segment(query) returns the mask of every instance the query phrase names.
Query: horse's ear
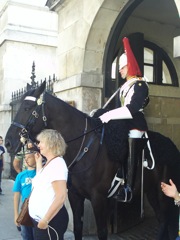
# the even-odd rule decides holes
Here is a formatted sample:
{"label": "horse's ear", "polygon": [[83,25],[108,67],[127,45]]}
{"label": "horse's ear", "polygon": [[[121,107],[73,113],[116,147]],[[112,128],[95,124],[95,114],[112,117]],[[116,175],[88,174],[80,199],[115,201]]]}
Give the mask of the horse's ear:
{"label": "horse's ear", "polygon": [[45,81],[36,89],[35,90],[34,95],[35,97],[39,97],[44,91],[46,87],[46,81]]}

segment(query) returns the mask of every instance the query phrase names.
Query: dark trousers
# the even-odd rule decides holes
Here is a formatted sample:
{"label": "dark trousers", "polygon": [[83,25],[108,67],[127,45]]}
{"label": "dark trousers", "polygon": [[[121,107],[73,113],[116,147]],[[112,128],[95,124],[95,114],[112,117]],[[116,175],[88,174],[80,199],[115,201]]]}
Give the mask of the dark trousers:
{"label": "dark trousers", "polygon": [[2,175],[3,168],[1,166],[0,168],[0,189],[1,187]]}
{"label": "dark trousers", "polygon": [[34,228],[33,227],[25,226],[21,225],[21,232],[22,240],[34,240]]}
{"label": "dark trousers", "polygon": [[[59,238],[59,240],[64,240],[64,233],[66,232],[68,224],[69,219],[67,211],[65,207],[66,206],[63,206],[53,219],[49,222],[49,233],[51,237],[51,240],[57,240],[57,234]],[[50,238],[48,234],[48,229],[41,229],[37,228],[37,224],[38,224],[34,219],[33,221],[35,226],[34,231],[34,240],[49,240]]]}

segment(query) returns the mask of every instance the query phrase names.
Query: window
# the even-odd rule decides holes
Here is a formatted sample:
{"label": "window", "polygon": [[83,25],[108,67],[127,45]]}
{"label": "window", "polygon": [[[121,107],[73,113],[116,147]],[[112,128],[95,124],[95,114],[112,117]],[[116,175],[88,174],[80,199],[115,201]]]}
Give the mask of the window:
{"label": "window", "polygon": [[[172,86],[179,87],[177,74],[174,66],[170,58],[164,50],[155,44],[148,41],[144,41],[144,75],[147,80],[148,83],[156,85]],[[111,78],[112,82],[113,82],[120,79],[119,69],[118,64],[119,55],[123,53],[122,52],[121,50],[114,60],[111,66]]]}
{"label": "window", "polygon": [[144,76],[147,77],[149,83],[160,85],[177,86],[178,88],[178,79],[176,71],[174,66],[171,60],[167,54],[163,49],[159,47],[155,44],[148,41],[144,41]]}
{"label": "window", "polygon": [[153,51],[147,48],[144,48],[144,75],[147,79],[148,82],[153,82],[154,70],[153,54]]}

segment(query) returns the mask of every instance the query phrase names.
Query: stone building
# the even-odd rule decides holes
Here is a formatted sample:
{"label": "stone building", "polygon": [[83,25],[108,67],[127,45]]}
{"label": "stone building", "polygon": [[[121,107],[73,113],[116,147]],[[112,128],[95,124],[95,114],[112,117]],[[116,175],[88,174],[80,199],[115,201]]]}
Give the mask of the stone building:
{"label": "stone building", "polygon": [[[57,0],[0,0],[0,124],[0,135],[4,136],[11,122],[11,109],[10,105],[12,92],[25,87],[27,83],[31,83],[31,67],[34,60],[36,67],[36,81],[41,80],[55,73],[57,79],[53,87],[56,95],[66,101],[74,101],[75,107],[87,113],[102,106],[122,82],[118,73],[118,60],[122,50],[122,38],[127,35],[131,40],[133,49],[142,71],[149,81],[150,97],[150,103],[145,112],[147,121],[150,129],[161,133],[171,138],[180,149],[180,146],[180,73],[180,0]],[[6,164],[4,176],[9,176],[9,169],[10,159],[6,153]],[[116,106],[116,97],[111,103]]]}

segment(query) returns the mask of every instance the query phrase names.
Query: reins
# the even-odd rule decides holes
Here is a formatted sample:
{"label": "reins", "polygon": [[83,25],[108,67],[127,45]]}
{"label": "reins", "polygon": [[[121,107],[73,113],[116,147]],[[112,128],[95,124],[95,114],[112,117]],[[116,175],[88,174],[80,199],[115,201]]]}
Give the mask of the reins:
{"label": "reins", "polygon": [[[84,133],[77,137],[73,139],[66,141],[66,143],[69,143],[78,139],[85,136],[86,135],[87,135],[92,132],[93,132],[97,129],[103,126],[104,124],[103,123],[94,128],[90,130],[85,132],[84,130]],[[86,119],[87,119],[87,118],[86,117]]]}
{"label": "reins", "polygon": [[[99,127],[101,126],[98,126],[95,128],[87,132],[87,119],[86,117],[85,126],[84,134],[83,134],[77,138],[74,139],[68,142],[71,142],[80,138],[81,137],[83,137],[83,139],[79,150],[76,156],[73,161],[69,164],[68,168],[69,170],[80,160],[81,160],[84,155],[89,151],[89,147],[90,147],[94,140],[94,136],[91,136],[91,137],[84,148],[83,147],[85,140],[86,135],[94,131]],[[99,146],[102,145],[102,141],[104,136],[104,128],[103,126],[103,130],[101,135],[100,144]],[[101,127],[103,125],[102,123]],[[96,158],[97,160],[97,155]]]}
{"label": "reins", "polygon": [[[79,155],[81,150],[82,150],[82,149],[85,139],[86,134],[85,134],[87,130],[87,119],[86,117],[85,128],[83,138],[80,148],[76,156],[69,166],[68,165],[68,169],[69,169],[74,166],[77,161],[79,161],[78,158]],[[87,152],[87,149],[86,151],[84,147],[84,152]]]}
{"label": "reins", "polygon": [[[87,153],[91,144],[93,143],[94,137],[91,137],[89,141],[84,149],[84,152],[81,152],[81,155],[79,151],[79,156],[76,162],[74,162],[74,159],[72,163],[73,163],[72,167],[83,157],[85,153]],[[103,140],[104,136],[104,126],[103,126],[101,134],[100,142],[99,142],[100,144],[98,146],[98,150],[95,158],[93,162],[97,162],[96,161],[99,155]],[[92,167],[93,164],[90,165],[84,169],[76,171],[71,172],[68,166],[69,172],[69,173],[73,173],[75,174],[84,172],[88,170]]]}

